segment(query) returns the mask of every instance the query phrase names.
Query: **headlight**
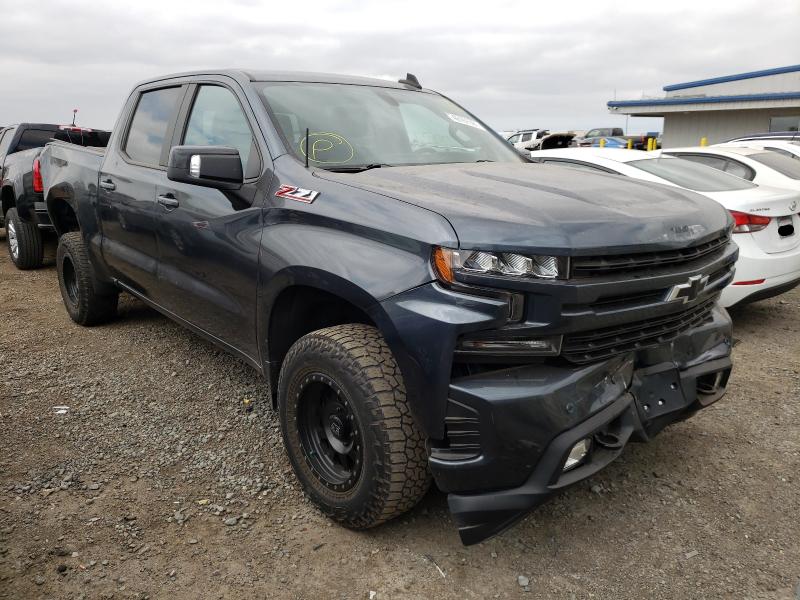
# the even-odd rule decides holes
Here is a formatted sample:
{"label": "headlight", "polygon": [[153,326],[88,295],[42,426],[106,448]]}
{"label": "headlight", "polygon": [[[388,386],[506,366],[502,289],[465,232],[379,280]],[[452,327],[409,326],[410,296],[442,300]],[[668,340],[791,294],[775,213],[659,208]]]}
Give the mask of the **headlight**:
{"label": "headlight", "polygon": [[438,247],[434,249],[433,261],[440,278],[450,283],[454,283],[457,273],[482,275],[481,274],[519,278],[556,279],[565,279],[567,275],[568,258],[564,257],[537,255],[524,255],[512,253],[494,253],[475,250],[460,250]]}

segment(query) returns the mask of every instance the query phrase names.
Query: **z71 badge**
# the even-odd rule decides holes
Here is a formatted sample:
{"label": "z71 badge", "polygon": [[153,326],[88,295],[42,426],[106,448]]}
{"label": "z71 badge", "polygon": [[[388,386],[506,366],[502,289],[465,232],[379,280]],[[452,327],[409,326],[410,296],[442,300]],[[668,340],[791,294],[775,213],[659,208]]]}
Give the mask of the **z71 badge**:
{"label": "z71 badge", "polygon": [[289,185],[281,185],[275,195],[278,197],[290,199],[305,203],[312,203],[319,195],[318,191],[300,188]]}

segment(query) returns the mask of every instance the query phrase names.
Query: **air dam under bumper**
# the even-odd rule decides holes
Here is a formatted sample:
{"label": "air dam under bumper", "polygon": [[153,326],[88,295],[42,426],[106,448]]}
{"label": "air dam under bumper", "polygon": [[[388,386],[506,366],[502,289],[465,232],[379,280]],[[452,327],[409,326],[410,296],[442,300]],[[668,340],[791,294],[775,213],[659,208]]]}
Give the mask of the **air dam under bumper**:
{"label": "air dam under bumper", "polygon": [[[462,459],[458,443],[446,448],[432,448],[430,462],[438,486],[448,493],[448,501],[463,543],[470,546],[502,531],[562,489],[593,475],[620,455],[628,441],[646,441],[669,424],[682,420],[719,399],[724,393],[731,370],[730,319],[723,309],[715,308],[712,320],[676,339],[666,347],[642,351],[587,366],[575,367],[525,366],[455,379],[451,384],[448,412],[458,415],[448,419],[448,428],[470,442],[462,448],[478,447],[475,456]],[[580,440],[590,440],[590,450],[584,459],[570,470],[563,470],[570,451]]]}

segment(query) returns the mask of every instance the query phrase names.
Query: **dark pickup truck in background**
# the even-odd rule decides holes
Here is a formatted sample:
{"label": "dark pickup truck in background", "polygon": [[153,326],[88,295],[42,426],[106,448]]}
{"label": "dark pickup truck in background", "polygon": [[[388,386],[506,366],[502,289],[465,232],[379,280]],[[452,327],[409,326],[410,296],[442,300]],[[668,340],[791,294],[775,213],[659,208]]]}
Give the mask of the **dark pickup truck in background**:
{"label": "dark pickup truck in background", "polygon": [[114,318],[119,292],[125,291],[241,358],[266,376],[279,413],[287,453],[304,490],[330,517],[354,529],[372,526],[405,512],[424,495],[431,477],[446,494],[464,544],[475,543],[504,529],[559,490],[592,475],[615,459],[630,441],[647,441],[667,425],[686,418],[722,397],[731,371],[731,321],[716,300],[732,278],[738,250],[731,241],[732,217],[719,204],[682,189],[528,162],[472,114],[408,76],[399,82],[330,75],[278,72],[215,71],[167,76],[137,85],[124,105],[106,151],[53,142],[40,156],[47,210],[60,238],[57,259],[59,282],[66,309],[74,321],[87,326]]}
{"label": "dark pickup truck in background", "polygon": [[52,230],[42,194],[43,185],[37,159],[44,145],[52,140],[60,140],[83,146],[94,146],[105,147],[111,132],[89,129],[75,126],[37,123],[24,123],[7,127],[0,132],[0,221],[5,227],[9,255],[18,269],[29,269],[41,266],[43,258],[43,233]]}

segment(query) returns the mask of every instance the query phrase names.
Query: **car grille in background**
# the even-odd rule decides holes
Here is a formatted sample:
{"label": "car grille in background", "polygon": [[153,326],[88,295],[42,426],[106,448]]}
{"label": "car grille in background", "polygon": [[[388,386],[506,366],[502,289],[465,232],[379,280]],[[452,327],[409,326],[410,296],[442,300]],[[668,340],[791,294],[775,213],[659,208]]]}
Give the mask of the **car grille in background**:
{"label": "car grille in background", "polygon": [[708,319],[718,296],[714,295],[700,304],[688,309],[653,319],[629,323],[619,326],[604,328],[590,332],[564,336],[562,348],[562,356],[575,363],[581,363],[601,360],[615,355],[665,343],[670,341],[682,333],[701,324]]}
{"label": "car grille in background", "polygon": [[631,254],[596,256],[580,256],[571,258],[571,266],[572,278],[612,275],[627,272],[670,266],[686,264],[720,251],[724,248],[729,241],[729,237],[726,235],[714,240],[692,247],[654,252]]}

